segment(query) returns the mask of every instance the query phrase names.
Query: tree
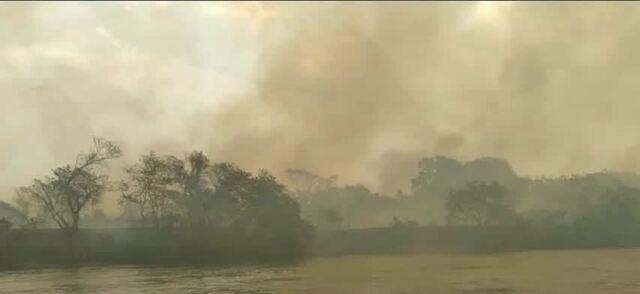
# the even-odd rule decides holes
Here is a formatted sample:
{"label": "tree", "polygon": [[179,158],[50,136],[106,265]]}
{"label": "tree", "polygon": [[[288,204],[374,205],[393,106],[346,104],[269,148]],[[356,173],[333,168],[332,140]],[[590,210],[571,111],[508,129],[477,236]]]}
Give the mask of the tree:
{"label": "tree", "polygon": [[518,217],[512,207],[513,203],[510,192],[503,186],[496,182],[487,183],[485,182],[471,182],[463,187],[451,190],[446,199],[447,221],[451,224],[463,224],[479,226],[513,224]]}
{"label": "tree", "polygon": [[230,163],[218,163],[212,165],[204,153],[200,151],[195,151],[187,156],[181,184],[183,188],[182,203],[186,213],[185,220],[190,227],[226,227],[231,225],[238,217],[246,195],[251,174]]}
{"label": "tree", "polygon": [[410,220],[404,221],[401,220],[395,216],[393,216],[392,220],[389,225],[389,227],[397,229],[408,228],[415,228],[419,226],[419,224],[415,221]]}
{"label": "tree", "polygon": [[334,229],[339,229],[344,219],[338,210],[334,208],[328,208],[330,209],[326,209],[322,210],[321,216],[324,222],[328,224]]}
{"label": "tree", "polygon": [[132,203],[137,206],[140,218],[144,221],[150,220],[154,227],[160,227],[161,222],[176,212],[176,202],[180,193],[180,184],[183,177],[184,163],[178,159],[172,156],[160,157],[151,151],[150,153],[141,157],[138,163],[125,169],[128,178],[120,183],[121,199],[121,204]]}
{"label": "tree", "polygon": [[93,147],[89,152],[78,155],[74,165],[67,165],[53,169],[53,175],[40,180],[36,178],[31,186],[22,187],[17,190],[18,197],[25,201],[29,201],[60,227],[73,235],[78,229],[81,212],[91,203],[97,203],[108,186],[108,177],[101,171],[110,160],[120,157],[122,153],[118,145],[110,141],[95,137],[93,141]]}
{"label": "tree", "polygon": [[0,232],[5,231],[6,231],[10,230],[13,225],[13,223],[6,218],[2,217],[1,219],[0,217]]}
{"label": "tree", "polygon": [[626,240],[640,239],[640,190],[635,188],[622,185],[611,188],[607,188],[595,199],[586,205],[588,206],[574,222],[574,227],[588,243],[590,241],[613,242],[622,242]]}
{"label": "tree", "polygon": [[231,163],[218,163],[211,166],[208,176],[208,184],[210,187],[206,191],[203,208],[206,208],[206,224],[220,227],[226,227],[235,223],[241,216],[241,211],[247,207],[249,199],[249,191],[252,180],[252,175]]}
{"label": "tree", "polygon": [[197,151],[191,153],[182,160],[171,157],[159,157],[152,153],[142,157],[139,163],[126,169],[128,178],[121,186],[123,207],[133,203],[139,207],[143,217],[171,218],[175,216],[175,224],[192,229],[223,229],[250,240],[257,250],[286,255],[298,252],[309,239],[311,229],[300,217],[300,206],[288,193],[285,187],[276,181],[275,177],[264,171],[254,175],[230,163],[221,163],[211,164],[204,153]]}
{"label": "tree", "polygon": [[426,206],[428,211],[430,222],[440,222],[446,219],[445,211],[446,199],[448,192],[452,189],[461,187],[470,182],[476,181],[483,182],[491,182],[496,181],[516,192],[525,182],[514,172],[509,163],[501,159],[488,157],[480,158],[470,161],[459,161],[455,159],[441,156],[423,158],[419,162],[417,175],[411,179],[411,189],[413,196],[417,198],[415,204],[421,206]]}
{"label": "tree", "polygon": [[264,239],[270,239],[293,240],[299,238],[306,233],[307,225],[300,217],[300,205],[287,192],[284,186],[276,181],[275,177],[263,169],[255,176],[251,176],[247,187],[248,189],[243,200],[243,207],[240,216],[235,225],[244,230],[247,235]]}

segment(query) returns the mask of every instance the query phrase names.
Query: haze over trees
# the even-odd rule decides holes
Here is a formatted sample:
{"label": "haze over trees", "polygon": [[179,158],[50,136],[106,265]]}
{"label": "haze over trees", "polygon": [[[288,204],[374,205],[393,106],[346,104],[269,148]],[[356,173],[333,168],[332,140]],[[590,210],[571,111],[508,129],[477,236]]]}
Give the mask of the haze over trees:
{"label": "haze over trees", "polygon": [[318,229],[357,228],[373,227],[379,224],[387,224],[394,215],[398,200],[375,192],[360,184],[342,186],[337,184],[337,176],[326,178],[306,170],[290,170],[286,171],[287,179],[290,186],[294,187],[292,192],[293,196],[300,204],[302,212],[302,217],[314,224]]}
{"label": "haze over trees", "polygon": [[73,165],[67,165],[54,169],[51,176],[47,176],[43,179],[35,179],[31,186],[22,187],[17,190],[17,197],[21,199],[20,202],[31,202],[39,215],[45,215],[62,229],[72,234],[76,233],[79,227],[81,213],[90,204],[97,204],[105,191],[109,188],[108,176],[102,171],[108,162],[121,156],[121,150],[115,143],[101,138],[94,138],[92,149],[86,153],[78,155]]}
{"label": "haze over trees", "polygon": [[122,205],[133,204],[138,212],[138,218],[142,221],[149,222],[158,228],[163,221],[168,221],[172,214],[176,212],[176,203],[178,199],[180,191],[180,182],[184,166],[183,162],[172,156],[161,157],[152,152],[141,157],[138,163],[126,168],[127,180],[122,181],[119,188],[121,192],[121,197],[120,201]]}
{"label": "haze over trees", "polygon": [[242,226],[247,228],[270,223],[265,215],[275,209],[274,219],[284,218],[282,225],[288,222],[301,226],[304,219],[320,230],[331,230],[387,226],[391,223],[411,222],[423,225],[463,225],[478,226],[513,225],[525,221],[532,224],[546,224],[593,223],[615,216],[604,212],[615,207],[621,201],[628,202],[621,214],[625,215],[627,222],[636,222],[633,213],[636,189],[640,188],[640,176],[628,173],[603,172],[581,175],[534,179],[518,176],[504,159],[482,158],[467,162],[440,156],[424,158],[417,163],[419,168],[416,175],[410,179],[411,187],[409,192],[400,191],[394,195],[383,195],[357,184],[339,185],[336,176],[325,177],[303,169],[290,169],[285,172],[286,187],[264,170],[255,175],[230,163],[211,163],[204,153],[195,151],[182,158],[150,152],[124,169],[125,177],[112,186],[104,169],[107,163],[121,155],[120,149],[113,142],[96,138],[92,151],[79,155],[76,163],[55,169],[52,176],[35,180],[33,185],[19,188],[16,199],[23,214],[32,217],[45,217],[67,231],[78,231],[84,210],[91,204],[97,204],[105,191],[110,188],[119,191],[121,207],[130,213],[129,220],[135,222],[135,226],[159,228],[226,228]]}
{"label": "haze over trees", "polygon": [[20,222],[24,221],[24,216],[20,210],[14,207],[8,203],[1,201],[0,202],[0,219],[4,219],[6,222],[10,222],[12,224],[15,222]]}
{"label": "haze over trees", "polygon": [[[506,161],[496,158],[482,158],[466,162],[441,156],[422,158],[417,174],[411,180],[411,190],[407,192],[401,191],[395,195],[382,195],[357,185],[341,185],[308,171],[296,170],[293,187],[313,187],[310,183],[327,183],[311,189],[296,189],[293,193],[301,205],[303,218],[308,220],[321,230],[349,229],[379,227],[406,227],[399,224],[418,224],[423,226],[506,227],[519,227],[521,232],[527,232],[537,236],[540,246],[560,246],[565,243],[583,246],[601,244],[630,242],[640,237],[639,208],[636,203],[640,200],[640,175],[607,171],[585,174],[556,177],[528,178],[517,175]],[[300,175],[304,175],[305,181],[300,181]],[[339,223],[331,219],[340,219]]]}
{"label": "haze over trees", "polygon": [[284,186],[277,182],[275,178],[265,170],[254,175],[230,163],[211,163],[204,153],[195,151],[182,160],[172,156],[161,157],[152,153],[142,156],[139,162],[126,169],[127,177],[121,184],[121,203],[133,205],[138,208],[140,222],[157,228],[166,227],[199,228],[226,228],[233,227],[251,234],[262,233],[283,234],[287,231],[301,230],[305,225],[299,216],[299,204],[289,196]]}
{"label": "haze over trees", "polygon": [[[4,262],[16,264],[46,262],[51,263],[85,261],[89,259],[120,263],[176,263],[237,262],[251,260],[286,260],[302,256],[307,252],[313,231],[311,225],[302,219],[298,202],[291,197],[285,186],[281,184],[265,169],[254,174],[229,163],[212,163],[203,152],[195,151],[182,158],[168,155],[162,156],[152,152],[141,156],[138,161],[124,168],[124,178],[118,182],[110,181],[105,168],[109,162],[123,155],[119,146],[111,141],[95,137],[93,147],[89,152],[78,155],[75,164],[54,169],[52,176],[34,180],[32,185],[17,189],[17,201],[25,217],[42,218],[43,230],[34,230],[33,226],[22,225],[18,230],[10,230],[13,224],[2,219],[3,240],[8,240],[0,258],[0,265]],[[121,207],[130,212],[129,225],[124,231],[113,230],[98,234],[81,230],[82,220],[107,218],[98,207],[101,199],[106,191],[119,192]],[[62,237],[46,227],[46,223],[53,223],[65,233]]]}
{"label": "haze over trees", "polygon": [[469,224],[477,226],[482,226],[512,224],[517,220],[517,216],[513,208],[513,197],[507,189],[496,181],[490,183],[482,182],[471,182],[462,187],[451,190],[446,198],[447,222],[451,224]]}
{"label": "haze over trees", "polygon": [[[415,248],[414,240],[419,237],[439,246],[461,246],[465,248],[561,248],[640,245],[640,174],[604,172],[549,178],[530,178],[518,176],[506,161],[496,158],[482,158],[466,162],[440,156],[424,158],[418,162],[418,173],[409,179],[411,190],[389,195],[380,194],[360,184],[340,184],[336,176],[325,177],[303,169],[288,169],[282,182],[264,169],[253,174],[232,163],[214,163],[202,151],[194,151],[182,157],[148,152],[126,167],[120,179],[110,181],[107,164],[123,155],[120,149],[113,141],[95,138],[90,151],[78,155],[75,163],[54,169],[51,175],[34,181],[32,185],[17,189],[16,208],[2,209],[20,215],[22,223],[0,216],[3,238],[13,238],[3,258],[11,260],[51,259],[35,249],[46,244],[55,248],[63,260],[79,260],[95,247],[110,253],[100,257],[94,252],[93,258],[104,258],[104,262],[139,263],[173,263],[230,262],[247,259],[260,260],[287,259],[307,255],[313,248],[346,240],[345,247],[365,245],[382,248]],[[119,203],[126,218],[124,231],[114,231],[105,235],[79,234],[92,223],[98,224],[109,219],[100,208],[100,201],[107,191],[119,195]],[[314,234],[349,232],[368,228],[385,229],[344,235],[314,243]],[[66,239],[57,239],[45,229],[52,224],[61,229]],[[84,247],[69,246],[68,240],[78,240]],[[478,231],[493,235],[479,236]]]}

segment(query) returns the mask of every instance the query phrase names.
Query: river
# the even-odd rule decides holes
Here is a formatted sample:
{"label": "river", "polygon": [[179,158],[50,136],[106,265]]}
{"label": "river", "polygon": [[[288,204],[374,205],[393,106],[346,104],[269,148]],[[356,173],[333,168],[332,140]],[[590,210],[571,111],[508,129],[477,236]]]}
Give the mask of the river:
{"label": "river", "polygon": [[391,293],[573,293],[640,293],[640,249],[618,249],[614,250],[583,250],[541,251],[489,254],[454,254],[364,255],[317,258],[295,265],[267,267],[200,268],[180,267],[175,268],[119,266],[87,267],[72,269],[43,269],[0,272],[0,293],[68,293],[97,294],[101,293],[124,294],[151,293]]}

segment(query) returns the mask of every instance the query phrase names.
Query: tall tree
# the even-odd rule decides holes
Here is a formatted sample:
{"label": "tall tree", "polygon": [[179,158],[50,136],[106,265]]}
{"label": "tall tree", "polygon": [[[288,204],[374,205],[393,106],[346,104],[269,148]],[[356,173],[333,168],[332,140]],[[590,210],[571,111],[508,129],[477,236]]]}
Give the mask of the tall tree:
{"label": "tall tree", "polygon": [[132,203],[136,205],[138,209],[140,218],[144,221],[151,221],[154,227],[159,227],[162,221],[168,221],[170,216],[178,213],[176,203],[180,195],[180,184],[183,177],[184,163],[180,160],[172,156],[161,157],[152,152],[141,157],[138,163],[125,169],[128,178],[120,183],[121,198],[121,203]]}
{"label": "tall tree", "polygon": [[284,186],[276,181],[275,177],[265,170],[261,170],[258,174],[249,178],[247,194],[245,196],[244,203],[241,215],[236,224],[240,225],[247,233],[271,236],[286,235],[297,229],[303,223],[300,217],[300,206],[287,192]]}
{"label": "tall tree", "polygon": [[446,199],[446,209],[448,213],[447,219],[449,223],[456,224],[463,224],[480,226],[495,225],[504,225],[513,223],[517,219],[517,215],[512,207],[513,203],[510,192],[503,186],[496,182],[487,183],[485,182],[471,182],[464,186],[451,190]]}
{"label": "tall tree", "polygon": [[93,141],[93,147],[89,152],[78,155],[74,165],[67,165],[53,169],[53,175],[40,180],[36,178],[31,186],[22,187],[17,190],[18,197],[30,201],[61,228],[73,234],[78,230],[81,212],[91,203],[97,203],[108,186],[108,176],[102,173],[103,169],[110,160],[120,157],[122,153],[118,145],[111,141],[95,137]]}

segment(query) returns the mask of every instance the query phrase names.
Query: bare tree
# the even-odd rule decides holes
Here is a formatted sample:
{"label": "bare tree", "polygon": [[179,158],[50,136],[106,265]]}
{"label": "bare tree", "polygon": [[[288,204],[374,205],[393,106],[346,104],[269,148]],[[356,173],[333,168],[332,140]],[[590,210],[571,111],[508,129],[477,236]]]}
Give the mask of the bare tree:
{"label": "bare tree", "polygon": [[108,176],[101,172],[108,161],[120,157],[122,153],[118,145],[110,141],[97,137],[93,139],[94,146],[89,152],[78,155],[75,164],[59,167],[53,170],[53,176],[46,177],[42,180],[36,178],[31,186],[22,187],[17,190],[18,197],[25,201],[30,201],[37,208],[54,221],[60,228],[68,231],[73,235],[78,229],[81,212],[91,203],[97,203],[108,186]]}

